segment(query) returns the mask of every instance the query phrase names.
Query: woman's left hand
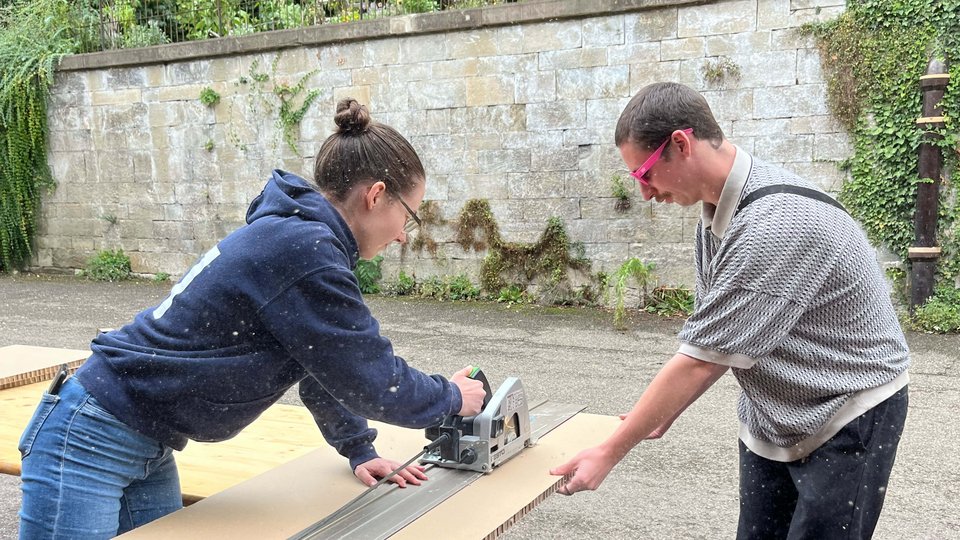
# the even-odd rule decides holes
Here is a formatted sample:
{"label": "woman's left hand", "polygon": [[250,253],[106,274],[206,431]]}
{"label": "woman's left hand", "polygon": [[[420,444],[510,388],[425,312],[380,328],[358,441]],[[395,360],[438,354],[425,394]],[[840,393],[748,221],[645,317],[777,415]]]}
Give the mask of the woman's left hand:
{"label": "woman's left hand", "polygon": [[[357,466],[354,471],[355,476],[368,487],[376,484],[378,478],[382,478],[386,476],[402,464],[400,462],[378,457]],[[427,480],[424,467],[419,465],[410,465],[393,476],[388,481],[397,484],[400,488],[404,488],[407,484],[416,485],[420,485],[422,481]]]}

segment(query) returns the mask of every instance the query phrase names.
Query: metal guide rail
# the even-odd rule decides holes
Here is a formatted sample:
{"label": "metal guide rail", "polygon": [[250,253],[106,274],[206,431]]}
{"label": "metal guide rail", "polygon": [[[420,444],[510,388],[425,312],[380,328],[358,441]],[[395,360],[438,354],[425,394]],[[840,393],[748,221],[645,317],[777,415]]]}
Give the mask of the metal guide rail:
{"label": "metal guide rail", "polygon": [[[324,539],[386,539],[417,519],[485,474],[481,472],[433,466],[428,466],[427,471],[431,479],[423,485],[402,489],[393,484],[376,493],[372,492],[381,484],[372,487],[330,515],[290,537],[291,540]],[[542,402],[529,410],[531,433],[534,442],[582,410],[584,406]]]}

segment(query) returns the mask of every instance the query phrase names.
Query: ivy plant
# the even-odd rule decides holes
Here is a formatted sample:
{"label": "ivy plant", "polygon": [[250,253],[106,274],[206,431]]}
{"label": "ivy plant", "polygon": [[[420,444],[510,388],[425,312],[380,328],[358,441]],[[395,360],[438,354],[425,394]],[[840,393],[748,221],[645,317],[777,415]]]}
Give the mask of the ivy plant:
{"label": "ivy plant", "polygon": [[56,64],[62,56],[74,52],[82,44],[71,21],[74,17],[73,8],[67,0],[34,0],[17,2],[0,9],[0,271],[8,271],[21,267],[32,254],[31,241],[37,225],[42,192],[55,184],[47,163],[47,99]]}
{"label": "ivy plant", "polygon": [[914,239],[913,219],[918,184],[933,180],[919,177],[917,158],[922,132],[916,121],[922,112],[922,94],[918,83],[931,58],[939,58],[950,66],[950,81],[941,104],[945,120],[937,142],[945,155],[945,174],[941,192],[939,243],[943,251],[938,267],[938,278],[941,283],[954,283],[960,273],[960,242],[957,231],[960,221],[956,184],[948,180],[956,175],[960,139],[957,121],[960,116],[960,0],[864,0],[849,3],[845,12],[833,21],[805,26],[802,30],[816,37],[827,79],[830,106],[834,114],[849,130],[853,138],[853,156],[842,165],[851,173],[841,190],[840,200],[863,225],[871,240],[895,253],[908,265],[907,252]]}

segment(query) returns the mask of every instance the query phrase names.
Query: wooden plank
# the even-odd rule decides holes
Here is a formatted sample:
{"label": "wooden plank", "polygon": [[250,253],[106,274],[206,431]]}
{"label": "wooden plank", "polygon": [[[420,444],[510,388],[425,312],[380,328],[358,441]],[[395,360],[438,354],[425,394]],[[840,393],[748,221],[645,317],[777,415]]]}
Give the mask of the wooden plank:
{"label": "wooden plank", "polygon": [[72,372],[83,363],[90,354],[90,350],[82,350],[16,345],[0,347],[0,390],[51,380],[58,370],[60,365],[66,363]]}
{"label": "wooden plank", "polygon": [[[343,459],[330,448],[321,448],[129,533],[121,538],[140,539],[162,539],[185,536],[196,537],[251,539],[287,538],[336,510],[365,489],[353,476]],[[580,413],[543,437],[536,446],[529,448],[491,473],[474,482],[400,531],[393,538],[434,538],[442,530],[444,538],[482,538],[495,536],[554,491],[560,479],[549,474],[549,469],[566,461],[582,448],[597,444],[610,435],[620,422],[618,418]],[[402,460],[417,453],[426,442],[422,430],[411,430],[375,423],[380,433],[376,444],[382,456]],[[408,491],[426,487],[409,487]]]}

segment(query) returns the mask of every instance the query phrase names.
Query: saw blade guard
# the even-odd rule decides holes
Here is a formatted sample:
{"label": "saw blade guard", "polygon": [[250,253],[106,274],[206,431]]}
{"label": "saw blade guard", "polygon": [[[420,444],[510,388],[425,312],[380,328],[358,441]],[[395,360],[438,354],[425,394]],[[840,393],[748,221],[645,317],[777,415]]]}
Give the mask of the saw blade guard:
{"label": "saw blade guard", "polygon": [[421,461],[445,467],[471,470],[486,473],[492,472],[493,468],[509,459],[531,444],[529,409],[523,385],[517,377],[511,377],[506,379],[490,399],[488,404],[479,414],[472,417],[448,417],[439,429],[427,430],[428,439],[434,440],[443,433],[447,433],[449,442],[433,452],[426,454]]}

